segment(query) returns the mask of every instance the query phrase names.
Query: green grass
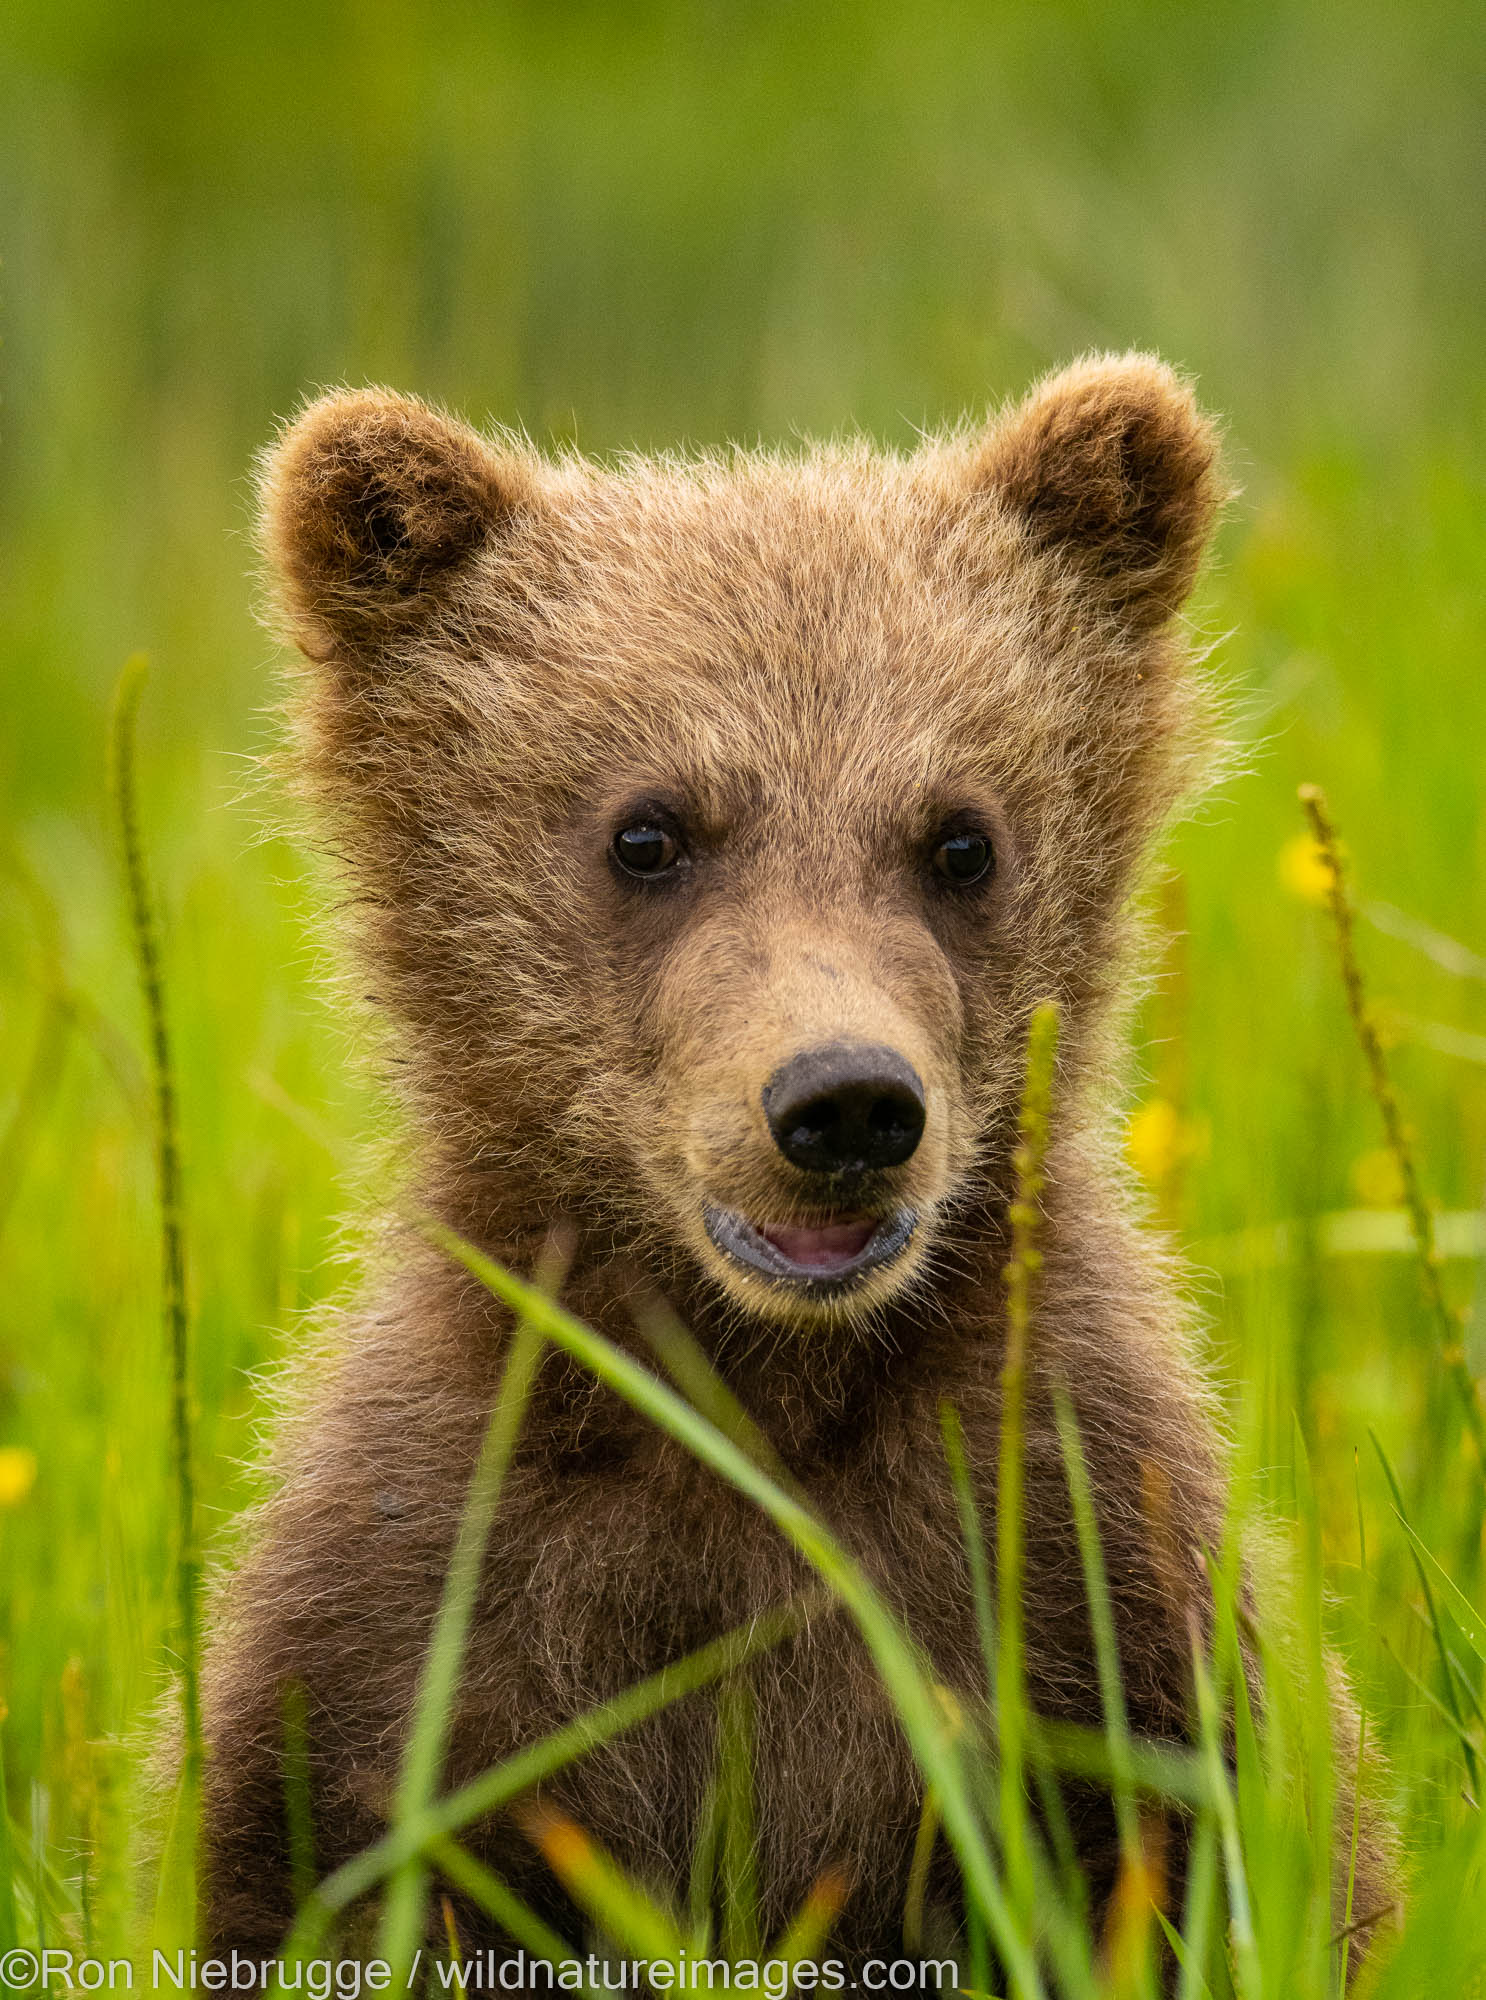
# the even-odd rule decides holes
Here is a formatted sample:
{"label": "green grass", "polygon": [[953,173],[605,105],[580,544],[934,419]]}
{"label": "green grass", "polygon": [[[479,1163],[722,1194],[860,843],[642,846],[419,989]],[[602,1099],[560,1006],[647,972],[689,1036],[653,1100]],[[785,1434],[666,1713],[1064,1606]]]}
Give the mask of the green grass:
{"label": "green grass", "polygon": [[[0,1689],[9,1838],[0,1838],[0,1924],[34,1935],[38,1850],[46,1934],[124,1938],[139,1904],[137,1754],[178,1644],[173,1379],[162,1319],[153,1084],[107,777],[109,697],[125,656],[148,649],[138,811],[154,880],[179,1107],[199,1528],[209,1557],[254,1489],[262,1371],[292,1356],[304,1319],[353,1283],[353,1215],[378,1181],[380,1113],[323,983],[319,886],[244,763],[270,743],[268,644],[253,623],[244,475],[252,452],[308,385],[383,378],[596,450],[862,426],[897,444],[1087,346],[1153,345],[1198,373],[1243,485],[1195,616],[1228,688],[1241,771],[1175,836],[1161,893],[1165,977],[1140,1016],[1134,1088],[1156,1209],[1194,1251],[1212,1365],[1233,1415],[1241,1503],[1273,1510],[1293,1544],[1294,1606],[1277,1606],[1276,1696],[1229,1792],[1213,1759],[1166,1775],[1193,1787],[1217,1901],[1188,1904],[1212,1981],[1239,1872],[1254,1913],[1245,1991],[1322,1991],[1314,1821],[1342,1797],[1317,1735],[1316,1633],[1346,1656],[1391,1772],[1419,1884],[1388,1992],[1466,1994],[1482,1981],[1480,1816],[1462,1795],[1483,1736],[1481,1483],[1430,1305],[1407,1251],[1334,1253],[1336,1215],[1389,1199],[1384,1137],[1306,856],[1296,786],[1326,786],[1363,913],[1356,940],[1428,1200],[1480,1216],[1486,1147],[1486,987],[1365,919],[1378,902],[1486,953],[1482,467],[1479,9],[1283,0],[1224,10],[1163,5],[703,6],[114,8],[20,0],[0,58],[0,1316]],[[1486,1367],[1486,1258],[1447,1257],[1440,1276],[1474,1374]],[[945,1822],[999,1854],[999,1827],[946,1770]],[[750,1463],[724,1405],[691,1380],[684,1397]],[[1079,1991],[1077,1924],[1068,1920],[1055,1975]],[[1260,1225],[1290,1224],[1278,1262]]]}

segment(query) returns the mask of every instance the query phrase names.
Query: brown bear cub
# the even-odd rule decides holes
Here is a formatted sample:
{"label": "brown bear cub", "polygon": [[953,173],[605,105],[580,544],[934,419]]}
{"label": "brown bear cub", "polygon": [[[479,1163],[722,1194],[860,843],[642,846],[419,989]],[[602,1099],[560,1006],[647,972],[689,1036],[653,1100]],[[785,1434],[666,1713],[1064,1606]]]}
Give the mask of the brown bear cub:
{"label": "brown bear cub", "polygon": [[[1063,1020],[1028,1410],[1025,1611],[1029,1696],[1044,1716],[1101,1724],[1096,1665],[1049,1389],[1069,1385],[1090,1462],[1132,1725],[1147,1737],[1188,1740],[1190,1629],[1204,1614],[1200,1548],[1220,1543],[1225,1489],[1211,1406],[1186,1354],[1183,1305],[1132,1213],[1104,1134],[1129,897],[1149,842],[1202,765],[1204,704],[1177,625],[1221,500],[1213,429],[1166,367],[1141,356],[1080,362],[988,425],[891,457],[859,444],[600,466],[481,436],[418,402],[380,392],[332,395],[306,409],[265,460],[261,516],[283,624],[307,662],[295,696],[299,768],[345,876],[358,966],[392,1028],[421,1204],[510,1268],[529,1272],[556,1227],[574,1245],[563,1300],[632,1350],[647,1301],[668,1302],[924,1648],[947,1690],[985,1688],[971,1589],[939,1428],[945,1398],[960,1411],[976,1491],[994,1496],[1012,1157],[1030,1014],[1051,996]],[[508,1315],[412,1234],[392,1241],[324,1376],[284,1434],[278,1487],[222,1600],[207,1674],[209,1927],[217,1945],[271,1951],[292,1917],[283,1760],[285,1690],[305,1691],[316,1869],[324,1873],[381,1834],[457,1522],[505,1356]],[[444,1777],[451,1786],[803,1587],[804,1569],[762,1515],[570,1362],[545,1360],[489,1546]],[[753,1665],[760,1925],[770,1936],[833,1863],[851,1884],[830,1950],[896,1957],[923,1786],[853,1627],[825,1614]],[[715,1757],[716,1698],[704,1690],[565,1771],[550,1796],[642,1879],[681,1896]],[[578,1947],[584,1930],[518,1825],[497,1817],[467,1830],[469,1845]],[[1067,1801],[1097,1907],[1115,1874],[1112,1814],[1094,1791]],[[1387,1900],[1387,1864],[1365,1833],[1357,1912]],[[459,1905],[464,1944],[502,1943]],[[930,1895],[954,1906],[947,1864]]]}

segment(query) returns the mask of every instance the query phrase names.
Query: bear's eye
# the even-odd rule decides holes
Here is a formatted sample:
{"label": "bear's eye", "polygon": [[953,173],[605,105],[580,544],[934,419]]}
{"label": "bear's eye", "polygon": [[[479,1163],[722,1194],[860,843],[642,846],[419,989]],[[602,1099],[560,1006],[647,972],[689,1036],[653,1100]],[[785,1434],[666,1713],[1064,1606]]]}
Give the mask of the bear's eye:
{"label": "bear's eye", "polygon": [[940,842],[932,857],[932,864],[937,874],[946,881],[960,887],[972,885],[986,878],[994,868],[994,851],[990,839],[983,834],[972,831],[961,831],[949,835]]}
{"label": "bear's eye", "polygon": [[681,850],[675,837],[660,825],[645,820],[622,828],[614,835],[612,851],[619,864],[627,873],[639,877],[654,877],[672,868],[680,858]]}

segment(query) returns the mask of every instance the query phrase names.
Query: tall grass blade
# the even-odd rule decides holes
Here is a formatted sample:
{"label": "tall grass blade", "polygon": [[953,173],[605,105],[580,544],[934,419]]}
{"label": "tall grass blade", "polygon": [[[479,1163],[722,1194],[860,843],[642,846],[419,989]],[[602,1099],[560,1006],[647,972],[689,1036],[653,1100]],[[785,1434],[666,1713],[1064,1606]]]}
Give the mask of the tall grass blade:
{"label": "tall grass blade", "polygon": [[[1451,1666],[1448,1643],[1434,1590],[1416,1538],[1410,1531],[1410,1547],[1425,1603],[1428,1623],[1433,1637],[1444,1683],[1443,1699],[1461,1745],[1473,1803],[1480,1803],[1479,1767],[1475,1749],[1468,1732]],[[1406,1531],[1409,1525],[1401,1488],[1382,1444],[1375,1432],[1369,1431],[1370,1437],[1391,1492],[1395,1509]]]}
{"label": "tall grass blade", "polygon": [[1071,1500],[1094,1640],[1117,1822],[1123,1855],[1128,1866],[1139,1861],[1141,1849],[1139,1822],[1134,1793],[1130,1733],[1116,1633],[1090,1480],[1074,1409],[1064,1384],[1054,1387],[1055,1416]]}
{"label": "tall grass blade", "polygon": [[[600,1933],[629,1954],[647,1960],[679,1966],[685,1946],[677,1919],[628,1877],[607,1852],[571,1819],[547,1803],[537,1802],[518,1812],[519,1822],[568,1893]],[[729,1956],[755,1958],[756,1944],[750,1950]]]}
{"label": "tall grass blade", "polygon": [[1486,1666],[1486,1619],[1443,1568],[1404,1514],[1395,1507],[1396,1516],[1407,1537],[1416,1563],[1427,1570],[1476,1659],[1481,1665]]}
{"label": "tall grass blade", "polygon": [[1158,1908],[1154,1914],[1169,1947],[1181,1978],[1179,1990],[1180,2000],[1188,2000],[1188,1994],[1195,2000],[1211,2000],[1210,1991],[1200,1969],[1200,1961],[1181,1935],[1162,1912]]}
{"label": "tall grass blade", "polygon": [[194,1929],[185,1921],[189,1916],[194,1924],[194,1895],[196,1856],[196,1832],[199,1815],[199,1776],[188,1768],[183,1759],[172,1790],[154,1888],[153,1927],[156,1942],[164,1946],[179,1946],[193,1941]]}
{"label": "tall grass blade", "polygon": [[313,1891],[316,1879],[315,1848],[308,1738],[307,1698],[303,1682],[295,1680],[286,1687],[283,1704],[283,1776],[292,1892],[296,1911]]}
{"label": "tall grass blade", "polygon": [[[1476,1720],[1486,1730],[1486,1712],[1475,1680],[1467,1664],[1455,1646],[1447,1644],[1447,1655],[1461,1698],[1465,1701]],[[1449,1633],[1454,1628],[1446,1605],[1441,1612],[1442,1627]]]}
{"label": "tall grass blade", "polygon": [[1323,1613],[1325,1583],[1319,1511],[1308,1451],[1298,1416],[1291,1411],[1295,1480],[1296,1521],[1301,1553],[1298,1614],[1303,1627],[1301,1706],[1296,1738],[1308,1781],[1308,1835],[1313,1863],[1305,1928],[1306,1945],[1313,1964],[1325,1968],[1332,1928],[1332,1857],[1335,1802],[1331,1696],[1326,1668]]}
{"label": "tall grass blade", "polygon": [[636,1313],[636,1323],[643,1337],[679,1390],[709,1422],[781,1485],[792,1488],[794,1480],[765,1434],[715,1370],[688,1328],[663,1303],[657,1302]]}
{"label": "tall grass blade", "polygon": [[813,1885],[799,1910],[764,1955],[767,1962],[783,1964],[789,1969],[792,1987],[796,1968],[804,1962],[816,1961],[846,1900],[850,1885],[846,1872],[838,1868],[827,1868]]}
{"label": "tall grass blade", "polygon": [[710,1947],[713,1931],[713,1908],[717,1874],[721,1811],[718,1784],[715,1776],[706,1793],[691,1848],[688,1890],[688,1908],[693,1952],[703,1953]]}
{"label": "tall grass blade", "polygon": [[1194,1622],[1191,1634],[1191,1652],[1197,1707],[1199,1741],[1207,1769],[1208,1785],[1218,1829],[1227,1887],[1232,1947],[1239,1976],[1239,1990],[1242,2000],[1259,2000],[1265,1989],[1254,1931],[1245,1862],[1236,1806],[1224,1755],[1221,1718],[1214,1683],[1208,1671],[1201,1636]]}
{"label": "tall grass blade", "polygon": [[[1132,1736],[1125,1752],[1125,1767],[1138,1793],[1195,1810],[1211,1804],[1205,1759],[1198,1749]],[[1091,1727],[1041,1719],[1036,1727],[1042,1755],[1053,1768],[1073,1778],[1094,1782],[1114,1790],[1115,1774],[1106,1732]]]}
{"label": "tall grass blade", "polygon": [[[1353,1791],[1346,1888],[1343,1913],[1339,1994],[1345,1997],[1352,1944],[1351,1927],[1354,1913],[1356,1874],[1361,1824],[1361,1804],[1364,1781],[1368,1718],[1364,1686],[1359,1697],[1358,1743],[1353,1776]],[[1366,1526],[1362,1497],[1358,1456],[1354,1450],[1354,1490],[1358,1535],[1359,1561],[1360,1614],[1363,1630],[1368,1626],[1368,1582]]]}
{"label": "tall grass blade", "polygon": [[[1452,1740],[1460,1746],[1463,1758],[1474,1755],[1475,1747],[1467,1727],[1457,1710],[1453,1710],[1409,1665],[1399,1654],[1386,1635],[1380,1635],[1378,1643],[1383,1652],[1429,1710],[1435,1714]],[[1479,1804],[1467,1790],[1464,1795],[1472,1806]]]}
{"label": "tall grass blade", "polygon": [[925,1791],[912,1854],[904,1903],[902,1938],[904,1949],[912,1956],[922,1948],[925,1905],[930,1867],[941,1824],[937,1799],[931,1787]]}
{"label": "tall grass blade", "polygon": [[64,1742],[62,1763],[63,1785],[75,1827],[74,1857],[77,1865],[76,1886],[82,1946],[86,1956],[93,1956],[96,1939],[93,1882],[97,1832],[93,1759],[88,1727],[88,1690],[82,1659],[76,1655],[70,1658],[61,1679]]}
{"label": "tall grass blade", "polygon": [[464,1956],[452,1902],[447,1893],[442,1893],[440,1899],[440,1906],[443,1919],[449,1964],[456,1967]]}
{"label": "tall grass blade", "polygon": [[760,1943],[757,1888],[754,1777],[755,1716],[751,1685],[743,1671],[730,1676],[719,1685],[717,1701],[717,1773],[720,1845],[718,1878],[723,1954],[734,1963],[757,1958]]}
{"label": "tall grass blade", "polygon": [[[418,1819],[438,1790],[486,1548],[499,1500],[545,1342],[527,1320],[518,1316],[509,1344],[504,1370],[464,1507],[420,1681],[394,1804],[394,1823]],[[404,1984],[424,1921],[428,1871],[420,1854],[403,1861],[388,1882],[378,1953],[391,1965],[395,1982]],[[542,1294],[555,1290],[566,1264],[560,1253],[549,1248],[536,1280]]]}
{"label": "tall grass blade", "polygon": [[[503,1932],[534,1957],[548,1962],[560,1973],[561,1969],[582,1965],[575,1950],[484,1864],[448,1835],[440,1835],[428,1843],[427,1857],[457,1890],[495,1919]],[[588,1992],[588,1984],[581,1977],[573,1984],[564,1979],[561,1990]]]}
{"label": "tall grass blade", "polygon": [[1062,1775],[1048,1743],[1040,1719],[1031,1717],[1029,1769],[1034,1783],[1062,1899],[1073,1922],[1087,1925],[1090,1897],[1060,1781]]}
{"label": "tall grass blade", "polygon": [[137,714],[147,670],[146,657],[137,653],[126,662],[115,688],[111,741],[111,783],[122,847],[130,924],[139,982],[147,1018],[154,1093],[156,1160],[161,1237],[162,1297],[172,1385],[171,1431],[175,1498],[177,1651],[180,1675],[183,1758],[176,1827],[183,1908],[189,1933],[195,1933],[195,1843],[204,1752],[200,1704],[199,1559],[194,1464],[194,1432],[183,1186],[176,1090],[158,923],[147,870],[138,801],[136,771]]}
{"label": "tall grass blade", "polygon": [[941,1433],[956,1498],[962,1542],[969,1568],[979,1641],[984,1669],[987,1702],[994,1704],[996,1676],[996,1634],[992,1587],[979,1506],[972,1489],[959,1413],[947,1399],[940,1404]]}
{"label": "tall grass blade", "polygon": [[1217,1819],[1210,1809],[1201,1810],[1188,1842],[1187,1877],[1181,1938],[1178,1942],[1164,1914],[1157,1915],[1177,1960],[1180,1975],[1176,2000],[1207,2000],[1210,1991],[1205,1974],[1212,1948],[1219,1900]]}
{"label": "tall grass blade", "polygon": [[1130,1733],[1114,1620],[1093,1495],[1075,1412],[1065,1384],[1054,1384],[1054,1411],[1071,1503],[1095,1648],[1121,1857],[1120,1874],[1111,1915],[1118,1929],[1111,1939],[1110,1961],[1123,1976],[1122,1990],[1153,1991],[1154,1968],[1150,1946],[1150,1918],[1158,1906],[1135,1798]]}
{"label": "tall grass blade", "polygon": [[991,1978],[991,1951],[986,1921],[979,1908],[972,1900],[966,1909],[965,1924],[970,1970],[970,1993],[988,1997]]}

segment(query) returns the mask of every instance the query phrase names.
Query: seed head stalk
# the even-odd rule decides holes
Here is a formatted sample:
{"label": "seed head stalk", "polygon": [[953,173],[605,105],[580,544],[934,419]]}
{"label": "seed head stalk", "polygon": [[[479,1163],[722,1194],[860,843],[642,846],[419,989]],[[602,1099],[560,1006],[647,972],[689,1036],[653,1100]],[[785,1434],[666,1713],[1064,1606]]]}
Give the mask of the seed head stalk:
{"label": "seed head stalk", "polygon": [[1001,1817],[1009,1878],[1024,1899],[1030,1896],[1032,1875],[1024,1778],[1027,1734],[1023,1628],[1025,1399],[1035,1281],[1043,1260],[1037,1245],[1059,1024],[1056,1002],[1041,1004],[1032,1015],[1017,1148],[1014,1156],[1015,1192],[1009,1211],[1012,1250],[1005,1272],[1007,1304],[997,1496],[997,1717],[1001,1756]]}
{"label": "seed head stalk", "polygon": [[199,1554],[197,1546],[188,1303],[181,1158],[177,1103],[157,917],[151,893],[139,817],[135,765],[136,720],[148,663],[141,654],[128,660],[116,686],[111,743],[111,778],[121,840],[133,946],[147,1020],[154,1095],[157,1181],[160,1211],[163,1311],[172,1379],[171,1439],[176,1508],[177,1619],[187,1800],[194,1797],[203,1762],[199,1685]]}
{"label": "seed head stalk", "polygon": [[1486,1421],[1478,1386],[1466,1362],[1461,1319],[1444,1295],[1432,1210],[1426,1200],[1379,1034],[1370,1007],[1356,951],[1353,911],[1347,889],[1337,834],[1324,791],[1314,784],[1302,785],[1299,796],[1328,873],[1328,903],[1333,921],[1347,1005],[1367,1067],[1370,1086],[1382,1118],[1386,1143],[1397,1165],[1428,1311],[1436,1323],[1443,1362],[1460,1397],[1469,1431],[1482,1464],[1486,1467]]}

